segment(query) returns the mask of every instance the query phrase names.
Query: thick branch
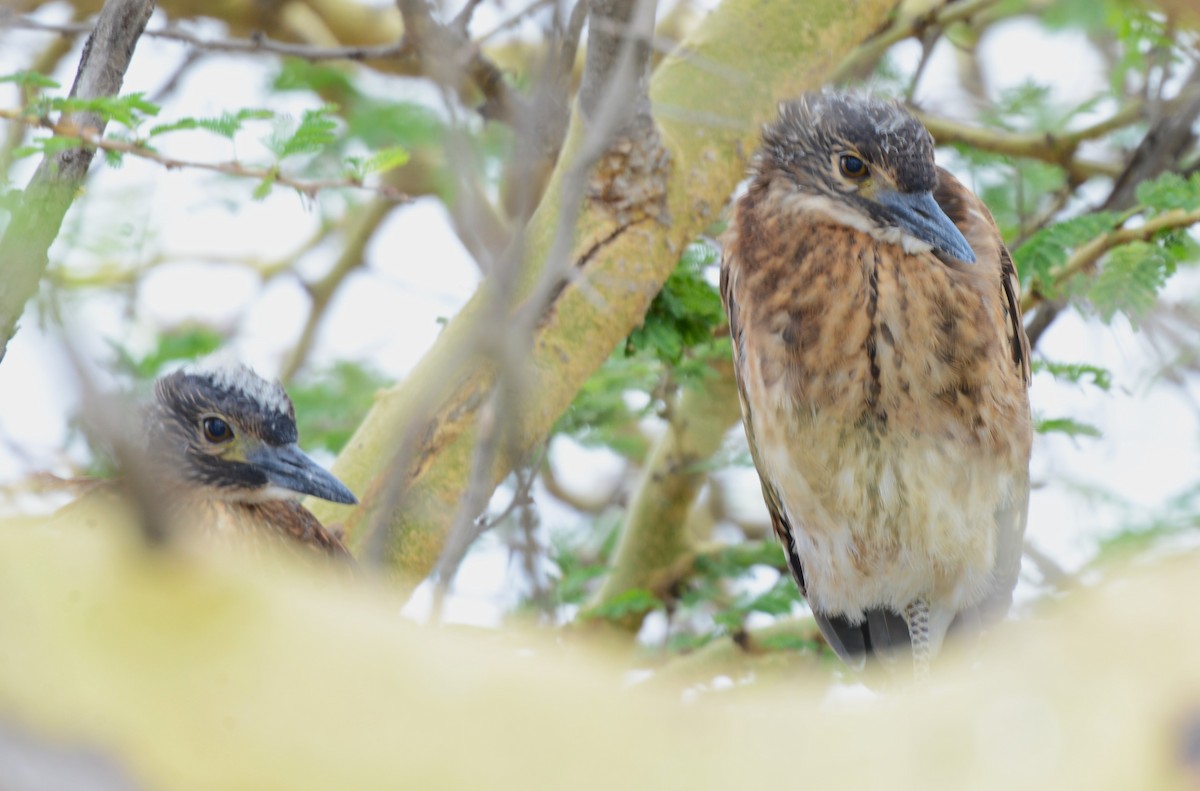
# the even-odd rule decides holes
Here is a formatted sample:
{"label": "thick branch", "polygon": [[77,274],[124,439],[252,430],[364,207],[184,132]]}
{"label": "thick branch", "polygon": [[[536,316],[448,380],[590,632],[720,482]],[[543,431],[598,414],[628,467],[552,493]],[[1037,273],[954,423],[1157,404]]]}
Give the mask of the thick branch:
{"label": "thick branch", "polygon": [[[676,581],[676,566],[692,545],[687,532],[687,514],[700,488],[707,479],[703,466],[720,447],[726,431],[737,422],[740,414],[731,361],[726,359],[716,364],[707,380],[685,390],[672,411],[668,427],[651,452],[636,491],[626,513],[614,559],[609,573],[590,606],[602,606],[628,590],[642,589],[664,595],[661,586]],[[638,631],[645,613],[629,614],[619,625],[630,631]]]}
{"label": "thick branch", "polygon": [[[744,172],[747,153],[755,148],[758,126],[774,112],[776,100],[818,86],[837,58],[886,17],[891,0],[866,0],[851,7],[840,0],[822,0],[801,6],[752,0],[728,0],[704,20],[688,43],[659,67],[650,85],[653,107],[673,164],[669,175],[651,170],[629,181],[623,195],[666,193],[665,209],[635,204],[616,208],[595,191],[580,219],[568,257],[572,265],[565,280],[556,281],[552,304],[535,328],[524,406],[514,425],[517,449],[526,451],[543,438],[585,380],[642,319],[648,305],[678,261],[679,252],[714,219]],[[400,476],[407,490],[403,503],[378,514],[387,527],[395,565],[410,580],[424,576],[433,565],[466,486],[478,411],[496,378],[491,363],[471,352],[488,297],[480,292],[449,325],[403,386],[382,394],[335,466],[338,473],[363,499],[346,524],[352,544],[361,544],[361,531],[387,503],[387,488],[398,480],[388,472],[400,437],[414,436],[417,448]],[[573,162],[585,132],[576,113],[558,171],[527,231],[523,293],[530,294],[545,266],[560,266],[553,257],[547,259],[559,223],[562,170]],[[519,458],[502,451],[493,471],[493,482],[502,478]],[[419,406],[432,402],[437,410],[424,415]],[[489,323],[482,331],[494,333],[505,329]],[[311,504],[317,513],[329,517],[321,503]]]}
{"label": "thick branch", "polygon": [[[63,219],[86,175],[94,154],[89,146],[62,151],[41,161],[0,243],[0,258],[5,272],[4,287],[0,292],[0,361],[4,356],[25,304],[35,292],[47,265],[48,249],[58,234]],[[154,8],[154,0],[108,0],[98,18],[95,30],[86,43],[71,93],[72,97],[85,100],[118,95],[138,39]],[[75,112],[62,119],[65,124],[101,137],[106,124],[104,119],[92,112]]]}

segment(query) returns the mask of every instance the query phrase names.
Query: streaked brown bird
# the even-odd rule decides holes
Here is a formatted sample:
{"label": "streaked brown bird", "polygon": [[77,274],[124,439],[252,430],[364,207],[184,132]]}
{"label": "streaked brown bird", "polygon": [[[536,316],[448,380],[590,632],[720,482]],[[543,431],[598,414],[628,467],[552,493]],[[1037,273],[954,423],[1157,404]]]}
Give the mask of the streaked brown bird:
{"label": "streaked brown bird", "polygon": [[1017,579],[1028,503],[1031,432],[1029,349],[1019,311],[1019,286],[1012,260],[985,205],[935,162],[932,136],[898,104],[843,93],[812,93],[780,106],[778,119],[765,128],[746,194],[739,198],[724,244],[720,289],[729,319],[745,429],[771,517],[792,572],[830,646],[850,665],[861,668],[869,655],[892,667],[910,650],[915,674],[924,675],[948,632],[987,625],[1007,614]]}
{"label": "streaked brown bird", "polygon": [[310,495],[338,503],[355,504],[353,493],[299,449],[294,407],[281,384],[263,379],[246,366],[222,361],[207,361],[161,377],[155,384],[155,397],[147,415],[147,454],[161,486],[161,501],[171,518],[216,537],[231,537],[241,542],[263,540],[284,548],[307,548],[320,554],[349,558],[349,553],[337,535],[297,502],[300,495]]}

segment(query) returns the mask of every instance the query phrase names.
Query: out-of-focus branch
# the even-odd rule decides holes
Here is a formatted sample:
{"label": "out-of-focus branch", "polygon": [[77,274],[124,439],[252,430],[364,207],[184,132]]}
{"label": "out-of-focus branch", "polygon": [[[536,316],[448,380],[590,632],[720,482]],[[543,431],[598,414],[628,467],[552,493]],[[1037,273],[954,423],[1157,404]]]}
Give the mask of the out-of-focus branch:
{"label": "out-of-focus branch", "polygon": [[348,233],[338,259],[328,273],[315,282],[304,284],[311,301],[308,315],[300,337],[282,365],[279,376],[282,382],[289,382],[305,363],[315,341],[317,332],[335,293],[351,274],[362,265],[366,246],[396,204],[382,200],[373,200],[362,210],[355,215],[353,226]]}
{"label": "out-of-focus branch", "polygon": [[[1195,140],[1192,127],[1200,116],[1200,67],[1194,67],[1174,101],[1155,107],[1154,119],[1149,130],[1114,182],[1111,192],[1099,209],[1118,213],[1135,205],[1137,185],[1175,167],[1192,147]],[[1066,304],[1062,300],[1042,301],[1025,324],[1031,348],[1035,348],[1040,338],[1056,319]]]}
{"label": "out-of-focus branch", "polygon": [[[780,620],[766,627],[749,630],[742,629],[729,636],[717,639],[694,651],[674,658],[656,671],[651,683],[668,683],[674,685],[707,681],[722,675],[737,678],[753,671],[757,675],[772,666],[790,671],[791,678],[795,678],[796,665],[800,663],[812,668],[818,664],[820,651],[825,642],[815,621],[810,617]],[[797,644],[811,644],[814,649],[806,654],[796,650]]]}
{"label": "out-of-focus branch", "polygon": [[[1162,231],[1187,228],[1200,223],[1200,210],[1187,211],[1176,208],[1153,218],[1138,227],[1117,229],[1096,238],[1076,249],[1054,276],[1055,292],[1077,275],[1091,271],[1104,254],[1116,247],[1133,242],[1149,240]],[[1022,298],[1022,311],[1030,310],[1041,302],[1043,298],[1039,293],[1029,293]]]}
{"label": "out-of-focus branch", "polygon": [[894,22],[853,51],[831,74],[828,81],[832,83],[840,83],[870,72],[887,51],[895,44],[908,38],[923,39],[930,31],[946,27],[954,23],[966,20],[997,5],[1000,0],[958,0],[958,2],[944,2],[922,13],[906,15]]}
{"label": "out-of-focus branch", "polygon": [[[5,286],[0,292],[0,361],[4,356],[25,304],[35,292],[47,265],[47,251],[58,234],[63,219],[86,175],[94,154],[94,148],[81,146],[61,151],[42,160],[26,189],[0,243],[0,261],[4,262]],[[118,95],[137,42],[153,10],[154,0],[107,0],[98,19],[95,30],[86,43],[70,96],[84,100]],[[98,137],[102,136],[106,123],[97,113],[83,111],[68,114],[60,123]]]}
{"label": "out-of-focus branch", "polygon": [[[28,70],[36,73],[49,74],[54,72],[60,60],[71,51],[72,41],[66,37],[53,40],[41,50],[30,65]],[[0,144],[0,173],[8,173],[12,153],[22,142],[28,130],[25,126],[13,124],[10,128]],[[32,89],[25,89],[22,104],[27,103],[32,97]],[[3,28],[3,11],[0,11],[0,29]]]}
{"label": "out-of-focus branch", "polygon": [[511,87],[498,67],[471,43],[464,28],[453,24],[442,24],[435,19],[425,0],[396,0],[404,24],[406,48],[414,53],[423,72],[440,84],[451,87],[460,92],[463,79],[469,79],[483,95],[484,101],[480,111],[484,118],[493,118],[512,124],[527,110],[525,100]]}
{"label": "out-of-focus branch", "polygon": [[[400,42],[379,45],[326,47],[276,41],[261,33],[249,38],[213,38],[201,37],[178,29],[169,28],[143,31],[145,36],[180,43],[201,51],[252,54],[266,53],[318,62],[332,60],[362,61],[397,57],[403,49]],[[17,15],[10,11],[0,9],[0,29],[7,28],[45,32],[67,37],[92,33],[93,25],[86,23],[55,24]]]}
{"label": "out-of-focus branch", "polygon": [[[708,477],[703,466],[721,446],[726,431],[738,421],[740,413],[731,361],[725,359],[713,364],[710,376],[684,391],[671,413],[667,428],[651,452],[621,527],[619,542],[608,575],[588,606],[601,607],[632,589],[648,590],[664,597],[663,586],[675,582],[679,575],[674,572],[681,558],[688,555],[692,542],[687,532],[688,514],[696,495]],[[645,612],[628,614],[616,623],[622,628],[635,633],[640,628]]]}
{"label": "out-of-focus branch", "polygon": [[584,493],[571,490],[560,480],[552,463],[547,456],[541,465],[540,474],[542,483],[548,493],[558,500],[570,507],[585,514],[597,515],[615,502],[622,489],[621,478],[608,490],[597,493]]}
{"label": "out-of-focus branch", "polygon": [[368,185],[358,178],[308,180],[287,176],[277,167],[258,167],[236,161],[214,162],[178,159],[164,155],[142,144],[107,138],[93,127],[81,126],[72,121],[53,122],[31,116],[24,112],[0,108],[0,118],[51,131],[57,136],[78,139],[87,151],[101,150],[136,157],[156,163],[169,170],[183,169],[200,170],[262,181],[291,188],[310,198],[315,197],[320,191],[331,189],[354,189],[372,192],[392,202],[407,202],[409,197],[386,183],[375,186]]}
{"label": "out-of-focus branch", "polygon": [[1076,156],[1077,149],[1083,142],[1101,137],[1115,130],[1135,123],[1142,118],[1143,108],[1140,102],[1134,102],[1104,121],[1080,130],[1056,135],[1048,133],[1015,133],[986,129],[944,118],[917,112],[918,117],[934,137],[939,145],[964,144],[986,151],[1011,156],[1035,159],[1064,167],[1072,181],[1079,183],[1095,176],[1117,177],[1122,171],[1121,165],[1082,159]]}
{"label": "out-of-focus branch", "polygon": [[[544,268],[526,294],[519,295],[523,239],[518,236],[489,275],[482,316],[484,321],[476,341],[476,350],[494,361],[497,376],[482,408],[467,485],[437,565],[439,594],[444,593],[446,581],[445,570],[480,533],[475,525],[497,482],[493,475],[499,454],[515,460],[522,452],[519,436],[513,427],[527,395],[528,380],[526,373],[536,325],[571,263],[570,248],[576,219],[585,195],[585,181],[593,163],[605,152],[618,146],[611,141],[625,141],[631,124],[641,119],[639,149],[661,152],[661,144],[648,114],[649,101],[645,93],[649,67],[649,52],[638,36],[648,36],[653,25],[655,0],[614,0],[588,3],[593,36],[585,69],[582,93],[599,84],[602,88],[590,92],[593,102],[581,102],[581,109],[589,115],[590,124],[579,148],[573,151],[561,183],[561,209]],[[415,16],[412,6],[423,7],[424,0],[398,0],[408,25],[427,24]],[[595,38],[597,29],[612,21],[622,27],[616,36]],[[507,322],[510,330],[499,337],[483,329]],[[635,171],[629,174],[633,179],[642,174]],[[631,108],[644,108],[640,114]]]}

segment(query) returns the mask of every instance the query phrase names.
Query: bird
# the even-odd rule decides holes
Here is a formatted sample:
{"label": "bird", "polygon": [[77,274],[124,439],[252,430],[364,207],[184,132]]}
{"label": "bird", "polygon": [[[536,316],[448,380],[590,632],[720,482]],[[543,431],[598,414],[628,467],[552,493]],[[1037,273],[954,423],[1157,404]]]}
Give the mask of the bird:
{"label": "bird", "polygon": [[155,380],[153,400],[145,411],[145,466],[152,476],[161,509],[171,524],[198,531],[206,537],[298,550],[305,554],[350,560],[351,556],[337,532],[327,528],[297,501],[300,496],[309,495],[341,504],[358,503],[352,491],[299,449],[294,405],[279,382],[266,380],[246,366],[219,355],[179,369]]}
{"label": "bird", "polygon": [[852,669],[880,663],[894,674],[910,661],[914,677],[927,677],[948,633],[977,633],[1007,615],[1016,585],[1027,518],[1032,427],[1029,399],[1030,347],[1021,322],[1018,273],[984,202],[935,162],[933,138],[921,123],[899,103],[848,92],[820,91],[781,103],[751,162],[749,184],[735,203],[723,240],[719,290],[728,318],[743,424],[771,520],[792,575],[829,645]]}

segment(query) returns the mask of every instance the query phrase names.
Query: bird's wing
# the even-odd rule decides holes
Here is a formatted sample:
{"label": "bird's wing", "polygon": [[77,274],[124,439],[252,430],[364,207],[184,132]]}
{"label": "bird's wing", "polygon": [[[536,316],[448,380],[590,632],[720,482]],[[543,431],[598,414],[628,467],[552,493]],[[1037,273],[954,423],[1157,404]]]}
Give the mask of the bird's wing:
{"label": "bird's wing", "polygon": [[[754,423],[747,396],[742,364],[745,344],[734,287],[735,276],[724,261],[720,275],[720,291],[729,322],[734,368],[744,426],[750,451],[755,464],[774,532],[783,547],[787,563],[801,594],[806,595],[805,577],[793,536],[782,502],[760,459],[754,434]],[[868,613],[868,622],[857,625],[840,616],[830,616],[814,611],[814,618],[828,644],[847,665],[859,670],[864,666],[866,653],[871,649],[873,636],[876,644],[884,648],[894,647],[901,638],[904,645],[908,643],[907,628],[902,618],[892,613]],[[877,615],[875,629],[871,625],[870,615]],[[727,244],[723,255],[729,255],[732,245]]]}
{"label": "bird's wing", "polygon": [[[1009,331],[1014,374],[1021,376],[1026,388],[1030,382],[1030,347],[1023,325],[1020,307],[1020,285],[1017,271],[993,218],[984,203],[947,171],[938,167],[939,181],[933,195],[937,202],[973,246],[980,266],[994,265]],[[1018,578],[1028,511],[1029,491],[1028,469],[1024,468],[1014,484],[1012,500],[996,511],[997,549],[992,593],[972,610],[960,614],[955,623],[955,629],[970,628],[971,624],[985,625],[1000,619],[1007,613]]]}

